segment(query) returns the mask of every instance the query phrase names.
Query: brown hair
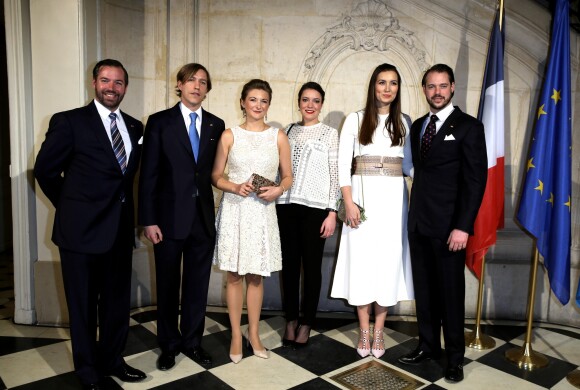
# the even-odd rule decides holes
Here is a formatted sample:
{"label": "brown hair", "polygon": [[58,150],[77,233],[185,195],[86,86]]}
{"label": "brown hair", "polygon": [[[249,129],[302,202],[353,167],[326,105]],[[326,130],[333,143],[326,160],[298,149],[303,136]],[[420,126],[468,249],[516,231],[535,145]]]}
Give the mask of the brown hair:
{"label": "brown hair", "polygon": [[272,90],[268,82],[260,79],[252,79],[245,84],[242,89],[240,103],[240,107],[244,112],[244,108],[241,106],[241,102],[244,101],[250,91],[256,89],[262,90],[268,93],[270,104],[272,99]]}
{"label": "brown hair", "polygon": [[[202,70],[206,73],[207,77],[207,92],[211,91],[212,87],[211,78],[209,72],[203,65],[196,63],[190,63],[181,67],[177,74],[176,78],[178,82],[184,83],[188,81],[190,77],[191,77],[200,70]],[[177,96],[181,97],[181,92],[177,85],[175,86]]]}
{"label": "brown hair", "polygon": [[[424,73],[422,80],[422,86],[426,88],[426,82],[427,78],[430,73],[445,73],[448,75],[449,81],[451,84],[455,83],[454,74],[452,68],[445,64],[436,64],[432,66]],[[451,93],[451,98],[453,98],[454,94],[454,90]]]}
{"label": "brown hair", "polygon": [[[365,108],[360,130],[359,141],[360,145],[366,145],[371,144],[374,133],[379,123],[378,122],[379,115],[376,103],[375,90],[376,81],[380,73],[387,71],[394,71],[397,76],[397,81],[400,87],[401,81],[401,77],[396,67],[390,64],[385,63],[380,65],[374,70],[369,83]],[[403,145],[406,132],[401,119],[401,115],[400,88],[391,104],[389,108],[389,115],[385,123],[385,127],[391,140],[392,146],[399,146]]]}

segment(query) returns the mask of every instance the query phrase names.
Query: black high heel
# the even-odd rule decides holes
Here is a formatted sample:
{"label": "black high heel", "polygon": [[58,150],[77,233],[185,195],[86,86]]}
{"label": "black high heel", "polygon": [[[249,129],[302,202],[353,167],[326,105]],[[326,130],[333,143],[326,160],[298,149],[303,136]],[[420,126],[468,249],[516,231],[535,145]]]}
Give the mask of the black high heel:
{"label": "black high heel", "polygon": [[289,332],[288,333],[289,326],[292,327],[292,324],[296,324],[293,327],[294,337],[295,339],[297,328],[298,330],[297,320],[293,320],[286,323],[286,329],[284,335],[282,339],[282,343],[283,347],[290,347],[294,345],[294,340],[291,340],[285,337]]}
{"label": "black high heel", "polygon": [[305,325],[300,325],[297,330],[296,333],[297,333],[296,337],[300,333],[300,329],[304,328],[307,329],[307,333],[308,337],[306,341],[306,342],[301,343],[296,341],[295,339],[294,344],[294,349],[299,349],[303,348],[307,346],[309,341],[311,329],[311,326]]}

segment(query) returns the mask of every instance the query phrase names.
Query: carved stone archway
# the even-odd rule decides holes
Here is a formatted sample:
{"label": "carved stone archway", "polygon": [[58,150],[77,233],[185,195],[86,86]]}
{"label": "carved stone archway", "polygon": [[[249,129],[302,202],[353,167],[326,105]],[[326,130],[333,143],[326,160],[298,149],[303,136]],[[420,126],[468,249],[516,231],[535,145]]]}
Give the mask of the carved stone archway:
{"label": "carved stone archway", "polygon": [[[421,112],[424,99],[421,93],[420,82],[423,73],[428,67],[427,55],[425,49],[415,36],[413,32],[402,26],[389,8],[385,0],[366,0],[357,4],[335,24],[326,29],[326,33],[316,40],[303,62],[301,69],[303,74],[299,79],[315,81],[326,87],[333,81],[332,76],[337,66],[349,57],[367,53],[375,54],[374,59],[380,54],[383,59],[394,64],[398,68],[404,82],[403,87],[407,96],[407,105],[403,107],[405,112]],[[366,64],[363,56],[361,56],[360,71],[360,78],[363,79],[378,63]]]}

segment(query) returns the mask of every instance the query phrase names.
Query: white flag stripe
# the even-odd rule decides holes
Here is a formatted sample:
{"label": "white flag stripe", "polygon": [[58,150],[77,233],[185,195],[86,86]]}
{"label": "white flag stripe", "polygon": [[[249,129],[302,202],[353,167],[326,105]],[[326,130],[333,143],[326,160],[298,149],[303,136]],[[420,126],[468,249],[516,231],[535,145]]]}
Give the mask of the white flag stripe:
{"label": "white flag stripe", "polygon": [[504,81],[502,80],[487,88],[485,95],[485,103],[483,109],[482,123],[484,124],[485,132],[488,162],[488,169],[495,166],[499,157],[504,157],[504,95]]}

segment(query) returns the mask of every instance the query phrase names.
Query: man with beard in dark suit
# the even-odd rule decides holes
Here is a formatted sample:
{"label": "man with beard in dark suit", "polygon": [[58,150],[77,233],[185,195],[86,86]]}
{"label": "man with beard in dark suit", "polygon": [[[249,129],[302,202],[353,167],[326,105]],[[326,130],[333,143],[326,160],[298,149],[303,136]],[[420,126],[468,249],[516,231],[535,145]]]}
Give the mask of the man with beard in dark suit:
{"label": "man with beard in dark suit", "polygon": [[409,211],[408,227],[419,336],[419,345],[413,352],[398,359],[405,364],[418,364],[428,359],[440,357],[441,352],[440,334],[443,327],[447,365],[444,378],[452,382],[463,381],[465,294],[464,266],[465,262],[465,248],[482,200],[487,180],[487,157],[484,128],[482,123],[453,106],[451,102],[455,87],[453,71],[448,65],[436,64],[426,71],[422,81],[423,90],[431,111],[413,123],[411,130],[411,143],[414,172]]}
{"label": "man with beard in dark suit", "polygon": [[[36,159],[34,173],[39,185],[56,209],[52,239],[59,249],[65,291],[70,320],[70,328],[75,371],[86,389],[98,389],[101,376],[115,376],[126,382],[137,382],[147,377],[144,373],[127,365],[121,355],[126,343],[129,327],[130,295],[134,230],[133,184],[140,158],[139,140],[144,132],[142,123],[118,109],[128,86],[128,74],[122,64],[116,60],[106,59],[97,63],[93,70],[94,101],[84,107],[55,114],[50,121],[46,137]],[[97,342],[97,320],[99,325],[99,339]]]}
{"label": "man with beard in dark suit", "polygon": [[[201,104],[212,87],[210,76],[206,68],[199,64],[191,63],[183,66],[178,72],[176,91],[181,101],[171,108],[151,115],[147,123],[143,146],[143,157],[139,188],[139,223],[145,228],[145,235],[154,245],[157,291],[157,337],[161,352],[156,365],[161,370],[171,369],[175,364],[175,357],[181,352],[202,366],[210,366],[212,362],[211,356],[201,347],[201,340],[203,335],[212,258],[215,241],[215,210],[211,180],[211,174],[218,141],[225,127],[224,121],[202,108]],[[181,319],[179,324],[179,313],[181,301]],[[179,295],[181,286],[181,300]]]}

